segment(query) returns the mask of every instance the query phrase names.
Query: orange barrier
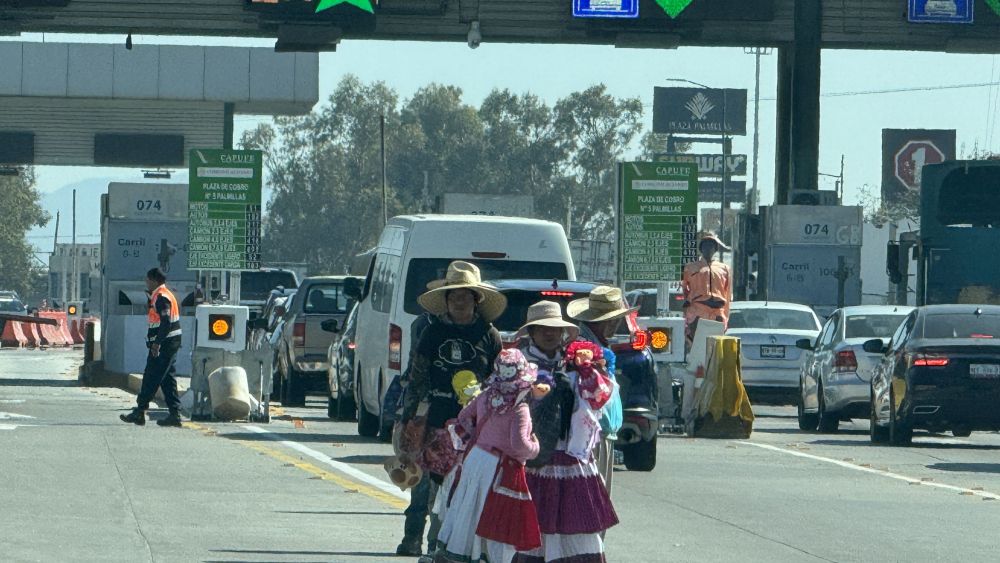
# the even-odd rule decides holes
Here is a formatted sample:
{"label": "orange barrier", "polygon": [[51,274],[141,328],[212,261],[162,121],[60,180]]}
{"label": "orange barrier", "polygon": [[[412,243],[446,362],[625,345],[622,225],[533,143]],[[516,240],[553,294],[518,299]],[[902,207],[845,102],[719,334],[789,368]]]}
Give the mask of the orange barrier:
{"label": "orange barrier", "polygon": [[14,321],[6,321],[4,325],[3,331],[0,335],[0,347],[9,348],[18,348],[23,347],[27,344],[27,340],[22,330],[21,323]]}
{"label": "orange barrier", "polygon": [[58,326],[43,325],[39,325],[43,345],[54,346],[68,346],[72,344],[73,340],[68,331],[66,314],[64,312],[50,311],[39,312],[39,316],[43,318],[50,318],[58,321]]}
{"label": "orange barrier", "polygon": [[85,325],[91,321],[82,319],[75,319],[70,322],[69,329],[69,333],[72,339],[72,343],[78,345],[84,343]]}
{"label": "orange barrier", "polygon": [[41,346],[41,340],[38,325],[33,323],[25,323],[27,324],[17,323],[21,325],[22,331],[26,339],[26,345],[33,348],[36,347]]}

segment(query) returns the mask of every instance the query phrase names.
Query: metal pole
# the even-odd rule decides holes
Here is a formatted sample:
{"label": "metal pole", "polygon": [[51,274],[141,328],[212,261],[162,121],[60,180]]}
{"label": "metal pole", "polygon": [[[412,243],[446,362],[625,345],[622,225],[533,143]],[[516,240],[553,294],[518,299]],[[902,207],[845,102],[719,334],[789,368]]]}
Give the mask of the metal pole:
{"label": "metal pole", "polygon": [[[51,288],[51,298],[53,302],[55,301],[57,296],[64,300],[65,296],[65,278],[62,258],[58,258],[59,262],[59,269],[61,281],[59,289],[55,287]],[[55,233],[52,253],[53,257],[57,257],[59,227],[60,223],[60,213],[58,210],[55,226]]]}
{"label": "metal pole", "polygon": [[380,117],[380,142],[381,160],[382,200],[383,228],[387,223],[387,218],[388,212],[387,207],[388,203],[387,192],[386,162],[385,139],[385,116],[383,112]]}
{"label": "metal pole", "polygon": [[755,81],[754,114],[753,155],[753,165],[752,184],[749,204],[749,212],[753,214],[757,213],[759,200],[758,183],[759,132],[759,112],[760,90],[761,48],[755,49]]}
{"label": "metal pole", "polygon": [[838,256],[838,265],[836,274],[836,278],[838,283],[837,294],[837,308],[840,309],[845,306],[845,286],[848,275],[848,273],[845,268],[845,261],[844,256]]}
{"label": "metal pole", "polygon": [[79,284],[78,261],[78,250],[76,240],[76,191],[74,188],[72,195],[72,273],[73,277],[71,286],[71,298],[74,302],[79,300]]}
{"label": "metal pole", "polygon": [[[722,115],[722,170],[721,187],[720,218],[719,236],[722,241],[726,243],[725,228],[725,221],[727,202],[728,172],[728,159],[729,153],[727,139],[727,133],[728,129],[727,120],[727,93],[726,89],[722,89],[723,100]],[[720,255],[723,253],[720,247]]]}

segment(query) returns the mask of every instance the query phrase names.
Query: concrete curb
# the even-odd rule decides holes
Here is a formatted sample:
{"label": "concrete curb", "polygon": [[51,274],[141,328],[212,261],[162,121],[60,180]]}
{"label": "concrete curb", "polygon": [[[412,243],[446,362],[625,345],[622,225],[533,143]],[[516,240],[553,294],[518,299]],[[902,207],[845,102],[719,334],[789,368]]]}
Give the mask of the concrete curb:
{"label": "concrete curb", "polygon": [[[103,361],[88,362],[80,367],[78,380],[81,385],[92,387],[113,387],[137,395],[141,388],[142,374],[123,374],[105,371],[103,367]],[[183,395],[190,388],[190,377],[178,376],[178,395]],[[156,399],[163,401],[162,391],[157,390]]]}

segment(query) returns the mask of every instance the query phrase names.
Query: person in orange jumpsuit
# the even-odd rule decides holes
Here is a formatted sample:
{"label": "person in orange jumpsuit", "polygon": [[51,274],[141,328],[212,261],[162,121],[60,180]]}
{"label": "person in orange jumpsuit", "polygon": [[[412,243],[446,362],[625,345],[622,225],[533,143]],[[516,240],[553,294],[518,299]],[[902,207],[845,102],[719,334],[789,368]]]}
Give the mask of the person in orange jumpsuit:
{"label": "person in orange jumpsuit", "polygon": [[698,318],[722,322],[724,326],[728,321],[732,296],[732,271],[724,262],[715,259],[715,255],[720,251],[730,250],[713,232],[702,232],[699,237],[699,245],[700,259],[685,266],[682,277],[682,287],[684,299],[685,331],[688,344],[693,340]]}

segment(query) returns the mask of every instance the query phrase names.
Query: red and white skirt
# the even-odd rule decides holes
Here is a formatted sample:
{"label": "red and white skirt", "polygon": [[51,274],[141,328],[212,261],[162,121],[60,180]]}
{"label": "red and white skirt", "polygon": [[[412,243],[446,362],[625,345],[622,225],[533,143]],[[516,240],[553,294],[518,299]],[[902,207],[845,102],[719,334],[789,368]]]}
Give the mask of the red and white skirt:
{"label": "red and white skirt", "polygon": [[540,531],[537,514],[526,480],[524,464],[507,456],[501,456],[491,489],[487,496],[476,532],[480,537],[497,542],[514,546],[519,551],[531,550],[541,546]]}

